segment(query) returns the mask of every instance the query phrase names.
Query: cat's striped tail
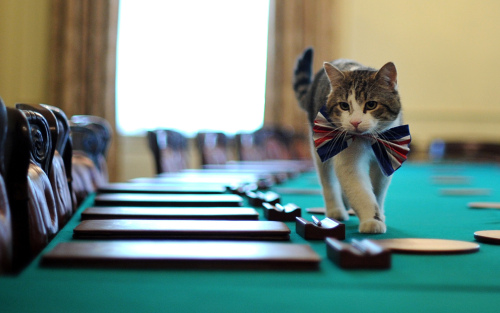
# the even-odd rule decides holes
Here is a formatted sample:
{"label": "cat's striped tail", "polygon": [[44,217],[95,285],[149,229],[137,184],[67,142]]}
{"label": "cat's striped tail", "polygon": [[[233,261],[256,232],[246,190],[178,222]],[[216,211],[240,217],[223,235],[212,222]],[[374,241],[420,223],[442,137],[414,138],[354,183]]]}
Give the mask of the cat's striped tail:
{"label": "cat's striped tail", "polygon": [[297,99],[301,107],[307,110],[306,96],[310,85],[312,81],[312,75],[313,53],[313,48],[309,47],[303,53],[297,60],[296,65],[294,70],[293,85],[294,92]]}

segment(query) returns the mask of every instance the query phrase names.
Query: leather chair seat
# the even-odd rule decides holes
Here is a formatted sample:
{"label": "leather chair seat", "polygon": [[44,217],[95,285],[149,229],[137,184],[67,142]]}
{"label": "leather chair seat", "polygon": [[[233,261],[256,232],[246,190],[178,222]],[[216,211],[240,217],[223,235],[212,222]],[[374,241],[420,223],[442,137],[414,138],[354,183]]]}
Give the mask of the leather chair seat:
{"label": "leather chair seat", "polygon": [[54,237],[58,230],[58,216],[56,210],[55,201],[50,182],[48,177],[40,167],[32,163],[31,162],[28,171],[28,198],[30,239],[31,251],[35,255],[41,251],[47,244],[50,239]]}

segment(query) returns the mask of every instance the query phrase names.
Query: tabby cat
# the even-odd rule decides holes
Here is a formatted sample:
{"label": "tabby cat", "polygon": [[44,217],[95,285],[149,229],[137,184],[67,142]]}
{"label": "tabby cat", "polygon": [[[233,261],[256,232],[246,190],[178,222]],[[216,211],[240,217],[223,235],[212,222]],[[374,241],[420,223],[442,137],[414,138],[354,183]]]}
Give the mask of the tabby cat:
{"label": "tabby cat", "polygon": [[[398,91],[396,66],[390,62],[378,70],[364,66],[354,61],[342,59],[329,63],[325,62],[322,69],[312,78],[313,49],[308,47],[298,59],[294,73],[294,91],[300,105],[307,112],[313,135],[312,145],[317,148],[318,152],[314,151],[316,166],[322,188],[327,216],[339,220],[347,220],[349,216],[345,207],[352,207],[359,219],[359,232],[364,233],[386,233],[384,209],[384,201],[391,179],[391,174],[406,158],[408,152],[409,134],[405,135],[403,147],[393,149],[399,159],[399,165],[394,159],[387,161],[394,168],[386,171],[377,156],[375,137],[384,133],[389,134],[396,128],[401,127],[402,119],[401,101]],[[322,144],[322,139],[317,136],[330,136],[330,143],[343,145],[342,149],[326,147],[328,156],[320,156],[318,146]],[[326,131],[321,127],[327,124],[331,127]]]}

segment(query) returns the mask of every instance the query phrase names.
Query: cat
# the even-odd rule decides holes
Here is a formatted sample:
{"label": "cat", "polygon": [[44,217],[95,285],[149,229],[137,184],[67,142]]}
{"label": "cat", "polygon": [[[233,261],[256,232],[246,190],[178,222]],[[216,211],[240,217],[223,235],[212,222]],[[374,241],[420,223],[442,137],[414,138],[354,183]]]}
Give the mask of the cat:
{"label": "cat", "polygon": [[[308,114],[308,120],[313,130],[321,116],[323,122],[331,125],[332,130],[326,133],[338,132],[338,137],[334,137],[333,141],[349,142],[347,148],[323,162],[317,152],[313,150],[317,172],[320,180],[327,216],[342,221],[350,218],[345,208],[351,206],[360,220],[359,233],[385,233],[387,229],[385,222],[384,202],[391,179],[390,173],[385,172],[379,164],[371,135],[391,132],[394,127],[402,126],[402,108],[398,88],[396,67],[391,61],[378,70],[362,65],[352,60],[340,59],[330,63],[325,62],[322,69],[312,78],[313,49],[308,47],[298,59],[294,71],[293,88],[299,104]],[[401,158],[401,162],[405,160],[409,149],[409,130]],[[314,139],[317,134],[312,130],[312,148],[316,145]]]}

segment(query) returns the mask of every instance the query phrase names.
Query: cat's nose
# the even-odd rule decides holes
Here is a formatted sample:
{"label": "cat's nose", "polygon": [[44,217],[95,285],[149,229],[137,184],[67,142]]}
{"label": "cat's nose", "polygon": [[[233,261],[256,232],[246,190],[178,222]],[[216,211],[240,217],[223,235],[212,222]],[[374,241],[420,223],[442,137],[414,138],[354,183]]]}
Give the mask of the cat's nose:
{"label": "cat's nose", "polygon": [[361,121],[359,120],[351,120],[350,123],[357,129],[358,127],[361,123]]}

